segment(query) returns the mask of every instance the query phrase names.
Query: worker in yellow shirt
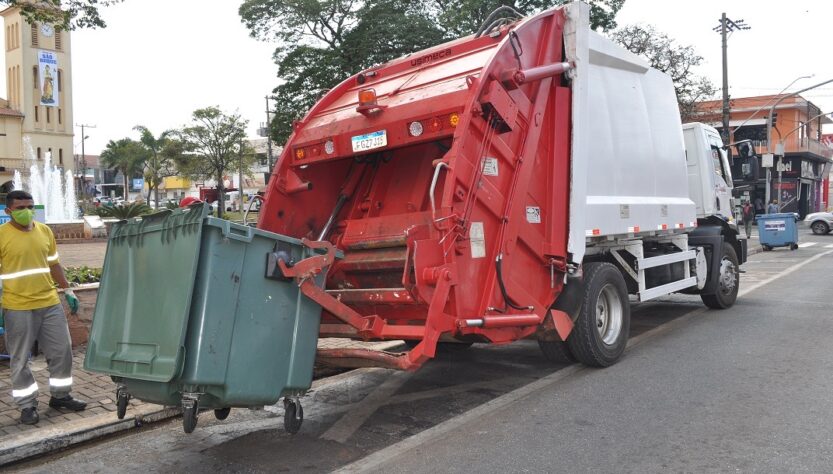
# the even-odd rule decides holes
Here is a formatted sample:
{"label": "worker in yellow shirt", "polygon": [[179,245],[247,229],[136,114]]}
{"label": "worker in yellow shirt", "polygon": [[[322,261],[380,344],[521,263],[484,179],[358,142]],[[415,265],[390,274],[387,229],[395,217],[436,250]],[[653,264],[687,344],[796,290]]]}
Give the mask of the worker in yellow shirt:
{"label": "worker in yellow shirt", "polygon": [[39,422],[37,407],[38,386],[29,368],[29,356],[35,340],[45,355],[48,366],[51,397],[49,407],[80,411],[86,409],[86,402],[73,398],[70,394],[72,383],[72,348],[66,317],[55,286],[66,288],[65,296],[72,311],[77,311],[78,301],[69,286],[60,263],[54,236],[50,228],[44,224],[34,221],[34,203],[31,194],[16,189],[6,196],[6,212],[12,220],[0,226],[0,278],[3,284],[1,304],[5,321],[6,345],[11,359],[12,397],[21,410],[20,423],[31,425]]}

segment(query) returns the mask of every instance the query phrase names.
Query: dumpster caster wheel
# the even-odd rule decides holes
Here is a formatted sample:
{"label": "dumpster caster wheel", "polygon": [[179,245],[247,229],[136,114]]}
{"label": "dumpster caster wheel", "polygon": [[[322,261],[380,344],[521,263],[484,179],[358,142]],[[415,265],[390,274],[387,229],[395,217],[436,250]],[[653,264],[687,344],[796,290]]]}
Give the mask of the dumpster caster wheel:
{"label": "dumpster caster wheel", "polygon": [[226,407],[221,409],[216,409],[214,410],[215,418],[218,420],[224,420],[229,416],[231,408],[230,407]]}
{"label": "dumpster caster wheel", "polygon": [[284,427],[285,431],[291,434],[296,434],[300,429],[303,422],[303,409],[299,400],[297,399],[293,399],[285,398],[284,401],[285,414],[284,419]]}
{"label": "dumpster caster wheel", "polygon": [[117,389],[117,418],[121,420],[125,417],[128,404],[131,396],[122,388]]}
{"label": "dumpster caster wheel", "polygon": [[791,250],[796,250],[800,247],[796,244],[791,244],[790,247]]}
{"label": "dumpster caster wheel", "polygon": [[771,251],[772,249],[772,247],[768,245],[763,245],[762,247],[764,251]]}
{"label": "dumpster caster wheel", "polygon": [[198,404],[196,400],[183,400],[183,429],[185,433],[189,434],[193,432],[197,424],[198,410]]}

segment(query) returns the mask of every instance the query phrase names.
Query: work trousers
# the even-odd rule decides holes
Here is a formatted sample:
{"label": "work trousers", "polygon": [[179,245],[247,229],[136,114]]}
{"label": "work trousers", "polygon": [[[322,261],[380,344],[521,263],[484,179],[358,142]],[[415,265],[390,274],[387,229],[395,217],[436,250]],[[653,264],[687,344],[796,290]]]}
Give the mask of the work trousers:
{"label": "work trousers", "polygon": [[70,335],[65,314],[61,303],[53,306],[31,310],[3,310],[6,331],[5,335],[6,345],[10,355],[12,394],[14,401],[21,409],[37,406],[38,386],[29,367],[29,359],[32,348],[36,339],[40,349],[45,355],[50,376],[49,380],[51,396],[60,398],[69,394],[72,383],[72,352]]}

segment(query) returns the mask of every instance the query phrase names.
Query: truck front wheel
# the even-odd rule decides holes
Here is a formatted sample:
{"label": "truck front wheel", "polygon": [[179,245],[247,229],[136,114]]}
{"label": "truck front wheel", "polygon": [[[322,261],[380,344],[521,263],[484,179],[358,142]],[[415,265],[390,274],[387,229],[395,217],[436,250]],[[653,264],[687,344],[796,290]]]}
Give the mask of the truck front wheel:
{"label": "truck front wheel", "polygon": [[705,305],[714,309],[725,309],[731,307],[735,302],[737,298],[739,289],[739,267],[737,255],[733,247],[727,243],[723,243],[723,255],[720,263],[720,267],[714,270],[719,271],[718,282],[718,286],[716,292],[712,294],[701,294],[701,298]]}
{"label": "truck front wheel", "polygon": [[601,262],[591,262],[583,265],[585,289],[582,307],[572,333],[567,339],[570,351],[577,360],[588,366],[606,367],[615,363],[624,352],[629,334],[630,312],[626,283],[620,271],[613,264]]}

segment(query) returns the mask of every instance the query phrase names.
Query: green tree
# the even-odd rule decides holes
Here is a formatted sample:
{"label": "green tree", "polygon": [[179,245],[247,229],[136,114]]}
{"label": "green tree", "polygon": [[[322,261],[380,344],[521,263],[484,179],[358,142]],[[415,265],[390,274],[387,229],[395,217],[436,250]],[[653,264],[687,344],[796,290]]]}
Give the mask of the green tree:
{"label": "green tree", "polygon": [[[279,45],[274,56],[279,68],[278,75],[282,83],[274,91],[277,101],[275,118],[271,124],[273,136],[279,143],[285,141],[292,132],[291,123],[300,118],[325,93],[347,77],[371,66],[475,32],[494,9],[502,5],[511,6],[525,15],[565,3],[569,0],[265,0],[245,0],[239,10],[243,22],[254,37],[266,40],[276,40]],[[603,30],[615,27],[614,18],[625,0],[591,0],[591,21],[594,27]]]}
{"label": "green tree", "polygon": [[164,131],[157,138],[146,126],[138,125],[133,128],[140,133],[140,143],[149,151],[149,157],[145,164],[144,171],[145,180],[148,186],[148,200],[153,192],[155,208],[159,208],[159,187],[166,177],[176,176],[178,172],[175,165],[176,158],[182,151],[182,146],[173,137],[175,132],[171,130]]}
{"label": "green tree", "polygon": [[28,0],[0,0],[0,4],[10,7],[20,7],[23,16],[32,22],[53,24],[64,29],[87,28],[101,28],[106,27],[106,23],[100,16],[99,8],[106,7],[122,2],[124,0],[40,0],[36,1]]}
{"label": "green tree", "polygon": [[135,175],[140,173],[150,156],[146,148],[138,142],[128,138],[124,138],[116,141],[110,140],[101,154],[100,158],[103,165],[108,168],[116,170],[122,173],[123,179],[124,199],[127,200],[129,195],[129,180]]}
{"label": "green tree", "polygon": [[218,216],[221,216],[225,209],[225,191],[223,181],[227,172],[236,172],[249,173],[255,159],[255,154],[248,144],[245,130],[248,122],[236,113],[228,115],[215,106],[194,110],[192,117],[192,123],[176,132],[183,143],[183,151],[177,160],[177,165],[182,173],[195,179],[215,179],[219,197]]}
{"label": "green tree", "polygon": [[279,45],[274,56],[279,68],[279,76],[283,83],[274,90],[277,97],[276,117],[272,125],[274,135],[279,142],[285,141],[291,132],[291,123],[302,116],[320,97],[337,84],[354,73],[368,67],[442,42],[445,36],[422,9],[422,1],[394,0],[246,0],[240,8],[241,17],[253,36],[264,39],[276,39]]}
{"label": "green tree", "polygon": [[[573,0],[432,0],[425,6],[449,37],[461,37],[475,32],[484,22],[493,11],[502,6],[508,6],[523,15],[530,15],[550,8],[568,3]],[[589,0],[591,27],[596,30],[607,31],[616,27],[615,16],[624,4],[625,0]]]}
{"label": "green tree", "polygon": [[645,25],[629,25],[613,32],[611,37],[630,51],[648,60],[652,67],[668,74],[673,81],[680,111],[681,117],[684,122],[692,120],[695,112],[697,102],[710,99],[716,94],[716,88],[708,78],[694,74],[693,69],[702,64],[704,58],[697,54],[693,46],[686,46],[678,44],[666,34],[658,31],[653,27]]}

